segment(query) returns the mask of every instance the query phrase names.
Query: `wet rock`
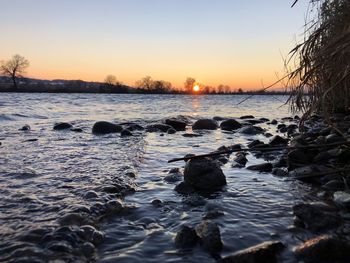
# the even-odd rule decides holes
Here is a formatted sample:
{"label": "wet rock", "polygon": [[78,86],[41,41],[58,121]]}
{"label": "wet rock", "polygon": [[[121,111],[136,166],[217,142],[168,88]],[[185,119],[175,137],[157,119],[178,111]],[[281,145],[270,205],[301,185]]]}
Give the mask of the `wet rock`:
{"label": "wet rock", "polygon": [[329,181],[322,186],[324,188],[327,190],[332,191],[341,191],[345,189],[345,186],[343,181],[339,180],[331,180]]}
{"label": "wet rock", "polygon": [[88,242],[83,243],[80,247],[80,251],[87,257],[92,257],[92,255],[94,255],[96,251],[95,247],[92,243]]}
{"label": "wet rock", "polygon": [[71,128],[73,129],[69,129],[73,132],[82,133],[83,131],[83,129],[79,128]]}
{"label": "wet rock", "polygon": [[193,247],[197,244],[198,240],[198,237],[195,230],[189,226],[183,225],[177,233],[176,237],[175,238],[175,246],[182,249],[188,249]]}
{"label": "wet rock", "polygon": [[21,128],[20,127],[19,131],[30,131],[31,129],[31,127],[27,124],[25,125]]}
{"label": "wet rock", "polygon": [[338,192],[335,192],[333,196],[334,196],[334,202],[339,205],[345,207],[350,208],[350,193],[341,191],[336,191]]}
{"label": "wet rock", "polygon": [[195,230],[197,235],[199,238],[200,242],[204,249],[205,249],[212,254],[216,254],[220,252],[222,250],[223,244],[221,238],[220,230],[217,224],[209,220],[205,220],[200,223],[200,224],[196,226]]}
{"label": "wet rock", "polygon": [[246,120],[246,122],[254,125],[255,124],[259,124],[265,122],[259,119],[248,119],[250,120]]}
{"label": "wet rock", "polygon": [[326,142],[327,144],[336,143],[341,143],[346,141],[343,137],[336,134],[331,134],[327,136],[326,137]]}
{"label": "wet rock", "polygon": [[207,220],[210,219],[215,219],[217,218],[225,215],[224,212],[216,210],[211,210],[213,211],[208,211],[203,217],[203,219]]}
{"label": "wet rock", "polygon": [[181,136],[185,137],[190,138],[198,137],[202,137],[204,135],[193,133],[186,133]]}
{"label": "wet rock", "polygon": [[273,168],[272,170],[272,174],[280,177],[285,177],[289,175],[288,171],[286,170],[288,169],[278,168]]}
{"label": "wet rock", "polygon": [[245,116],[241,116],[240,119],[252,119],[256,118],[252,115],[243,115]]}
{"label": "wet rock", "polygon": [[248,159],[247,159],[245,154],[241,153],[240,153],[238,154],[237,154],[235,158],[233,160],[234,162],[232,166],[235,167],[244,167],[248,161]]}
{"label": "wet rock", "polygon": [[107,211],[107,213],[112,214],[116,214],[120,213],[123,209],[124,208],[122,203],[118,200],[112,200],[108,201],[106,205]]}
{"label": "wet rock", "polygon": [[123,130],[122,126],[112,123],[104,121],[98,121],[100,122],[96,122],[93,126],[92,131],[93,134],[100,135],[112,133],[118,133],[122,131]]}
{"label": "wet rock", "polygon": [[263,122],[267,122],[271,121],[267,118],[263,118],[265,117],[258,119],[261,120]]}
{"label": "wet rock", "polygon": [[247,125],[249,126],[246,126],[240,129],[239,132],[246,135],[254,135],[261,134],[265,131],[261,128],[256,126],[251,125]]}
{"label": "wet rock", "polygon": [[167,132],[169,134],[175,134],[177,132],[174,128],[170,128]]}
{"label": "wet rock", "polygon": [[303,165],[311,163],[313,156],[307,154],[305,150],[297,149],[290,151],[287,156],[288,167],[291,171],[292,170]]}
{"label": "wet rock", "polygon": [[184,182],[188,185],[197,190],[201,191],[210,192],[220,190],[226,183],[226,178],[217,162],[213,161],[207,157],[202,159],[193,159],[187,162],[185,167],[184,174]]}
{"label": "wet rock", "polygon": [[246,168],[249,170],[257,171],[262,172],[271,172],[273,167],[274,166],[270,163],[263,163],[261,164],[249,166]]}
{"label": "wet rock", "polygon": [[284,138],[278,135],[276,135],[270,140],[269,144],[272,146],[286,146],[288,143],[288,139],[286,138]]}
{"label": "wet rock", "polygon": [[62,225],[81,225],[87,222],[85,216],[79,213],[71,213],[62,217],[58,220],[61,226]]}
{"label": "wet rock", "polygon": [[278,123],[278,121],[274,119],[270,122],[272,125],[277,125]]}
{"label": "wet rock", "polygon": [[191,194],[195,192],[195,189],[189,185],[184,182],[182,182],[176,186],[174,190],[179,193],[182,194],[186,195]]}
{"label": "wet rock", "polygon": [[320,164],[324,163],[328,161],[333,157],[330,153],[326,152],[322,152],[318,153],[313,159],[313,162],[316,163]]}
{"label": "wet rock", "polygon": [[71,253],[73,249],[71,245],[68,242],[62,241],[58,242],[49,243],[47,246],[47,249],[53,251],[61,253]]}
{"label": "wet rock", "polygon": [[149,132],[167,132],[170,128],[171,130],[172,126],[165,124],[151,124],[146,127],[146,131]]}
{"label": "wet rock", "polygon": [[337,227],[341,222],[341,220],[338,214],[320,210],[320,208],[311,204],[298,204],[293,207],[293,213],[297,218],[298,222],[303,224],[301,226],[311,231],[318,231],[326,229],[331,228]]}
{"label": "wet rock", "polygon": [[250,148],[253,148],[258,145],[263,145],[264,143],[262,141],[258,140],[254,140],[247,145],[249,149]]}
{"label": "wet rock", "polygon": [[133,136],[132,132],[127,129],[123,129],[121,132],[121,136],[124,137]]}
{"label": "wet rock", "polygon": [[266,242],[260,244],[237,252],[230,256],[224,258],[218,261],[218,263],[278,263],[277,256],[278,254],[284,247],[283,243],[276,241],[270,241]]}
{"label": "wet rock", "polygon": [[186,129],[187,123],[183,121],[173,118],[170,118],[165,120],[165,124],[172,126],[172,128],[176,130],[177,131],[184,131]]}
{"label": "wet rock", "polygon": [[154,206],[158,207],[162,206],[163,202],[159,199],[155,199],[151,201],[151,204]]}
{"label": "wet rock", "polygon": [[195,130],[216,130],[218,126],[216,122],[217,121],[215,121],[211,119],[199,119],[201,120],[197,120],[192,126],[192,129]]}
{"label": "wet rock", "polygon": [[169,171],[167,176],[164,177],[164,181],[169,182],[167,183],[172,183],[180,181],[183,179],[183,175],[179,169],[178,168],[174,168],[176,169],[173,169]]}
{"label": "wet rock", "polygon": [[342,262],[349,262],[350,254],[350,246],[348,242],[337,237],[329,235],[323,235],[318,237],[311,239],[305,242],[294,250],[296,257],[304,262],[309,263],[315,263]]}
{"label": "wet rock", "polygon": [[91,190],[87,192],[84,194],[84,199],[94,199],[99,197],[97,193],[95,191]]}
{"label": "wet rock", "polygon": [[305,181],[309,181],[311,182],[319,179],[315,176],[314,178],[313,176],[315,174],[317,174],[321,172],[326,172],[330,170],[330,169],[324,166],[318,165],[307,165],[309,166],[305,166],[292,170],[294,171],[289,172],[289,176],[296,179]]}
{"label": "wet rock", "polygon": [[132,132],[133,131],[143,131],[144,129],[141,125],[132,123],[132,124],[127,125],[126,128],[128,130]]}
{"label": "wet rock", "polygon": [[190,206],[196,207],[200,206],[204,206],[206,203],[205,199],[202,197],[198,195],[190,195],[186,197],[183,200],[184,203]]}
{"label": "wet rock", "polygon": [[56,123],[53,128],[55,130],[64,130],[73,128],[73,126],[69,123],[62,122],[60,123]]}
{"label": "wet rock", "polygon": [[242,126],[239,122],[234,119],[229,119],[224,121],[220,124],[220,128],[223,130],[232,131],[232,130],[236,130],[242,127]]}

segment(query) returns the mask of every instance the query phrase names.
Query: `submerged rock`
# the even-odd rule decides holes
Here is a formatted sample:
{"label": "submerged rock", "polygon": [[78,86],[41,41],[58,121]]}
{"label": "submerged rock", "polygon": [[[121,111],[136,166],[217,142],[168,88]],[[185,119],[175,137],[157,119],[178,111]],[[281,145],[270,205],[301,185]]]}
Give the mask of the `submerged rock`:
{"label": "submerged rock", "polygon": [[179,120],[175,118],[165,119],[165,124],[172,126],[172,128],[173,128],[177,131],[184,131],[186,129],[187,123],[183,121]]}
{"label": "submerged rock", "polygon": [[70,123],[60,122],[62,123],[58,123],[54,125],[53,129],[56,130],[64,130],[73,128],[73,127]]}
{"label": "submerged rock", "polygon": [[184,172],[184,182],[188,185],[196,190],[208,192],[219,190],[226,184],[226,179],[218,163],[208,158],[201,159],[195,159],[189,160],[186,164]]}
{"label": "submerged rock", "polygon": [[198,240],[198,237],[196,233],[195,229],[185,225],[183,225],[177,233],[177,234],[175,238],[175,246],[182,249],[188,249],[193,247],[197,244]]}
{"label": "submerged rock", "polygon": [[218,263],[277,263],[277,255],[284,247],[283,243],[276,241],[265,242],[260,244],[237,252],[230,256],[224,258],[218,261]]}
{"label": "submerged rock", "polygon": [[211,119],[200,119],[195,122],[192,127],[193,130],[216,130],[218,126],[216,122],[217,121],[215,121]]}
{"label": "submerged rock", "polygon": [[252,115],[243,115],[245,116],[241,116],[240,119],[252,119],[256,118]]}
{"label": "submerged rock", "polygon": [[286,138],[284,138],[278,135],[276,135],[273,137],[272,138],[269,143],[272,146],[277,146],[281,145],[284,146],[288,144],[288,139]]}
{"label": "submerged rock", "polygon": [[329,235],[324,235],[311,239],[305,242],[294,250],[296,257],[304,262],[309,263],[314,263],[343,262],[349,262],[350,254],[350,245],[348,241],[342,240],[337,237]]}
{"label": "submerged rock", "polygon": [[132,132],[127,129],[123,129],[121,132],[121,136],[124,137],[133,136]]}
{"label": "submerged rock", "polygon": [[350,193],[346,192],[338,191],[334,193],[334,202],[339,205],[345,207],[350,208]]}
{"label": "submerged rock", "polygon": [[31,129],[31,127],[27,124],[26,124],[21,128],[20,127],[19,131],[30,131]]}
{"label": "submerged rock", "polygon": [[274,166],[270,163],[263,163],[261,164],[259,164],[246,167],[248,168],[246,169],[256,171],[263,172],[271,172],[273,167]]}
{"label": "submerged rock", "polygon": [[151,124],[146,127],[146,131],[149,132],[167,132],[170,128],[171,130],[172,126],[165,124]]}
{"label": "submerged rock", "polygon": [[122,131],[123,130],[122,126],[112,123],[104,121],[98,121],[100,122],[96,122],[93,126],[92,131],[93,134],[100,135],[112,133],[118,133]]}
{"label": "submerged rock", "polygon": [[232,131],[232,130],[236,130],[242,127],[242,126],[239,122],[234,119],[229,119],[224,121],[220,124],[220,128],[223,130]]}
{"label": "submerged rock", "polygon": [[251,125],[247,125],[249,126],[246,126],[240,129],[239,132],[246,135],[253,135],[262,134],[264,130],[262,128],[255,126]]}
{"label": "submerged rock", "polygon": [[200,240],[200,242],[204,249],[206,249],[209,253],[214,254],[216,254],[222,250],[223,244],[221,238],[220,230],[217,224],[209,220],[205,220],[200,223],[200,224],[196,226],[195,230]]}
{"label": "submerged rock", "polygon": [[234,164],[233,162],[232,167],[234,167],[241,168],[245,166],[248,161],[248,159],[247,159],[245,154],[243,153],[238,153],[234,159],[233,158]]}

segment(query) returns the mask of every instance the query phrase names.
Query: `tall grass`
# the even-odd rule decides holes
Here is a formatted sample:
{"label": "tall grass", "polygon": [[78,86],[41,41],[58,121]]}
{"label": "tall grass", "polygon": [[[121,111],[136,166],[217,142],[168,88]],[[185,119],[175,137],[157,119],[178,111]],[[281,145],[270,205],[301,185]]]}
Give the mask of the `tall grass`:
{"label": "tall grass", "polygon": [[331,113],[340,112],[349,112],[350,108],[350,0],[311,0],[308,19],[305,25],[305,32],[303,42],[297,45],[291,52],[287,64],[292,69],[287,73],[289,74],[288,87],[290,87],[291,95],[289,99],[292,110],[302,111],[304,114],[303,119],[307,119],[312,113],[320,113],[327,118]]}

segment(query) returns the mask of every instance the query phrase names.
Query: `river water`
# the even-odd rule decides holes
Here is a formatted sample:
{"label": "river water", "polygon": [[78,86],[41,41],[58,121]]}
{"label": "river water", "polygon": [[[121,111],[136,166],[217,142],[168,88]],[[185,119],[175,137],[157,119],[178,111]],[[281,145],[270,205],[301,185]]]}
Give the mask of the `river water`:
{"label": "river water", "polygon": [[[181,136],[184,132],[172,134],[137,132],[131,137],[125,138],[117,134],[95,136],[90,132],[94,122],[103,120],[118,123],[132,122],[145,126],[151,123],[158,123],[168,117],[185,116],[192,121],[205,117],[237,117],[250,114],[258,118],[280,119],[290,115],[283,96],[254,96],[242,104],[238,105],[245,96],[128,95],[90,94],[29,94],[1,93],[0,101],[0,262],[46,262],[53,259],[59,259],[69,262],[87,261],[110,262],[216,262],[209,254],[198,246],[189,252],[178,251],[174,244],[174,236],[181,225],[196,226],[207,212],[218,211],[223,215],[213,220],[219,225],[224,246],[221,256],[226,256],[236,251],[265,241],[282,240],[289,245],[281,257],[282,262],[294,262],[291,252],[293,245],[299,242],[300,235],[293,226],[292,205],[304,199],[309,199],[307,186],[268,174],[262,174],[244,169],[232,168],[232,159],[222,167],[228,183],[224,190],[212,196],[201,199],[195,204],[174,191],[175,183],[166,182],[164,178],[171,168],[184,168],[184,162],[168,164],[168,160],[191,153],[208,153],[223,145],[246,144],[255,138],[264,141],[270,140],[262,135],[250,136],[218,130],[203,133],[201,137],[189,138]],[[92,225],[104,238],[102,242],[92,242],[96,248],[92,253],[86,251],[86,243],[89,238],[81,238],[81,228],[62,228],[62,218],[73,213],[81,213],[87,217],[81,225]],[[126,185],[136,191],[121,200],[125,208],[122,213],[116,215],[106,212],[106,204],[120,197],[107,187],[117,183]],[[70,122],[77,128],[81,128],[83,132],[53,131],[53,125],[58,122]],[[272,134],[276,134],[276,126],[258,124]],[[249,165],[264,162],[248,154]],[[32,127],[30,131],[18,131],[26,124]],[[163,204],[156,206],[151,203],[159,199]],[[186,132],[191,132],[190,126]]]}

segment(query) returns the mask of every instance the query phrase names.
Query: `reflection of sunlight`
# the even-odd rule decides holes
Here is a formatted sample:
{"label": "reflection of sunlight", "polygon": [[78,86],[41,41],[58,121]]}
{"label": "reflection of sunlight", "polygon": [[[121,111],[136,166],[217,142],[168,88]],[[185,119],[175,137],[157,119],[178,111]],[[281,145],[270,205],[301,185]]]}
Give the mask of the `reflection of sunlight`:
{"label": "reflection of sunlight", "polygon": [[197,96],[192,96],[192,102],[193,114],[194,116],[198,116],[199,114],[201,105],[200,104],[200,98]]}

